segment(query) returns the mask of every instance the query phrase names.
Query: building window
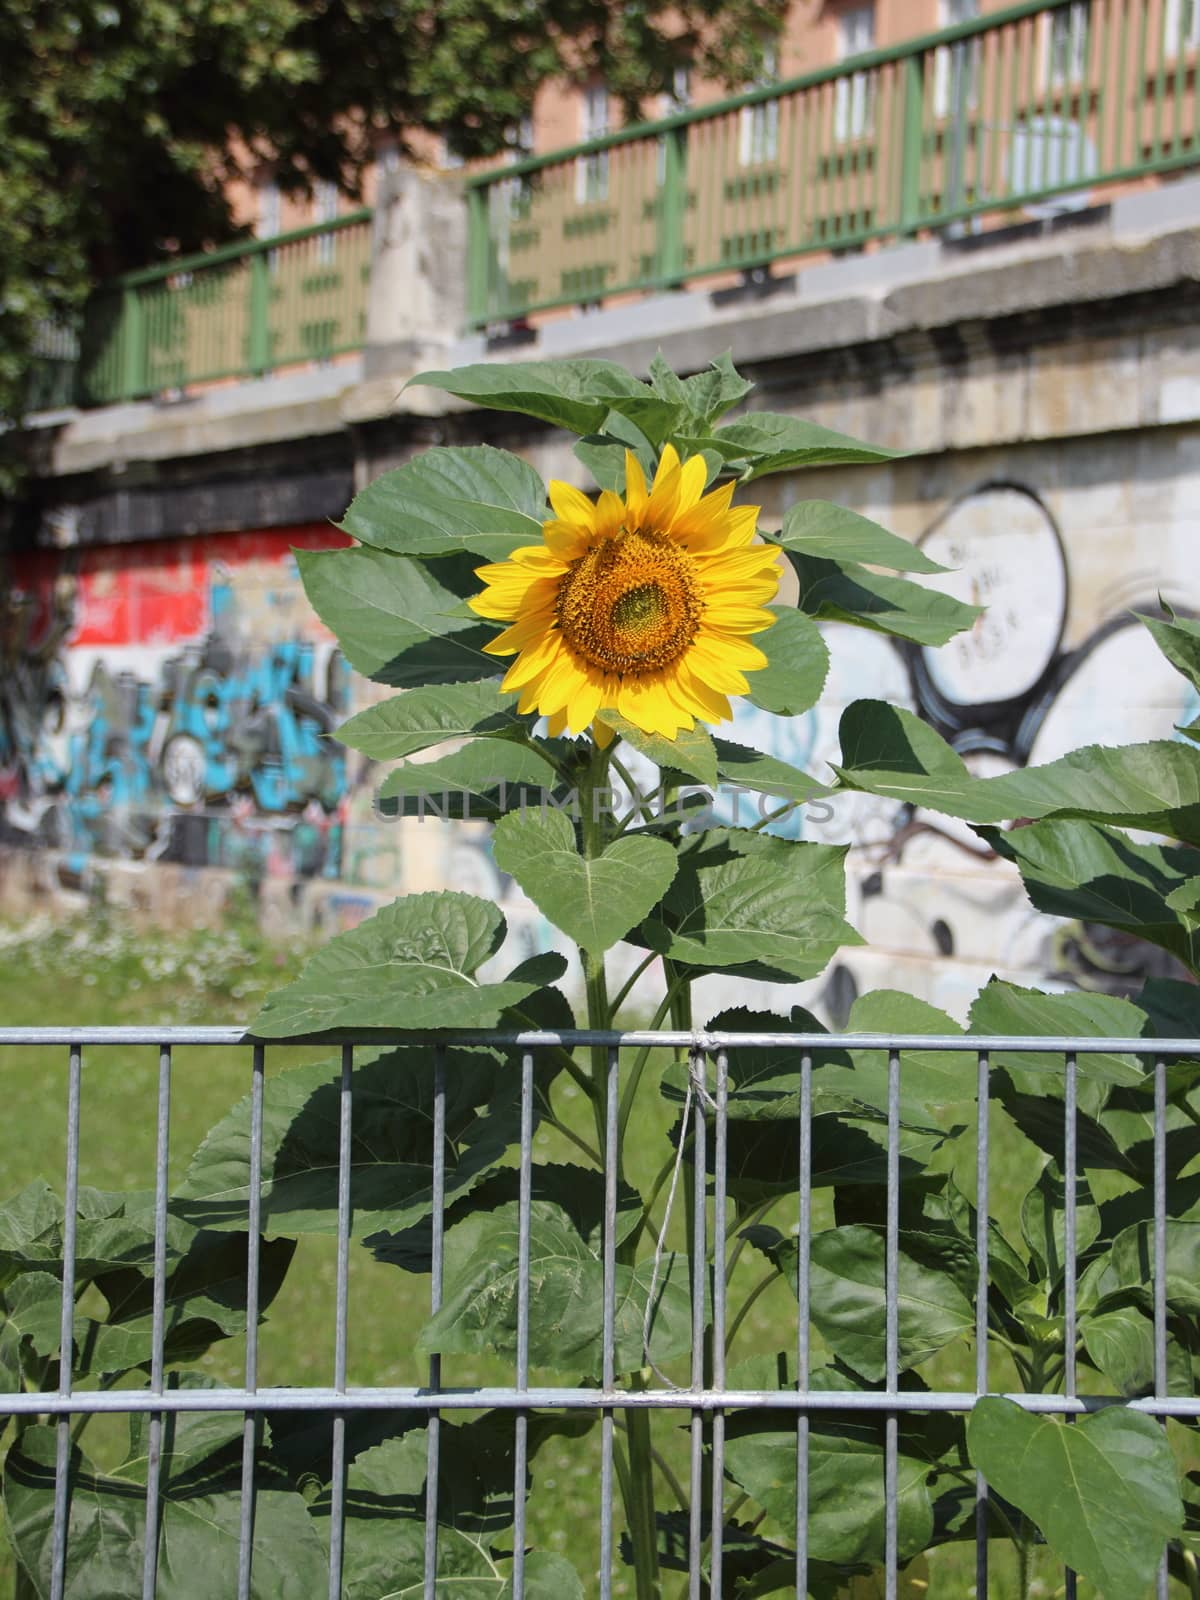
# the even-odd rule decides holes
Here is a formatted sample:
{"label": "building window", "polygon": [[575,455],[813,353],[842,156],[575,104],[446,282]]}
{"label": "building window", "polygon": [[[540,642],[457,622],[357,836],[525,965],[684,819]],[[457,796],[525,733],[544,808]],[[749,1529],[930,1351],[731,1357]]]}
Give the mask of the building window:
{"label": "building window", "polygon": [[[867,71],[837,79],[835,87],[835,137],[842,142],[863,137],[872,127],[874,91],[874,74]],[[838,18],[838,60],[848,60],[874,48],[874,6],[861,6],[841,12]]]}
{"label": "building window", "polygon": [[[773,99],[742,109],[739,128],[739,159],[742,166],[760,165],[776,161],[778,157],[779,133],[779,100]],[[763,69],[757,84],[748,87],[759,87],[775,82],[778,77],[778,54],[774,45],[767,45],[763,51]]]}
{"label": "building window", "polygon": [[279,188],[273,180],[262,185],[259,192],[259,214],[257,230],[258,236],[262,238],[276,237],[281,232],[281,197]]}
{"label": "building window", "polygon": [[[576,166],[576,197],[579,204],[599,203],[608,196],[609,156],[606,150],[581,157]],[[602,85],[593,85],[584,90],[581,106],[581,141],[585,143],[602,137],[609,132],[609,97],[607,89]]]}
{"label": "building window", "polygon": [[[314,221],[319,224],[326,224],[333,221],[338,216],[339,198],[337,186],[329,180],[319,179],[315,185],[314,198]],[[334,260],[336,251],[336,235],[332,232],[317,236],[317,261],[323,265],[328,265]]]}
{"label": "building window", "polygon": [[1200,47],[1200,0],[1167,0],[1165,19],[1165,54],[1176,55],[1182,50]]}
{"label": "building window", "polygon": [[1089,0],[1074,0],[1073,4],[1054,11],[1049,18],[1048,47],[1048,80],[1051,87],[1059,88],[1081,82],[1085,76],[1090,28]]}
{"label": "building window", "polygon": [[[934,61],[934,110],[937,117],[945,117],[965,106],[972,107],[977,104],[980,68],[981,42],[977,36],[937,50]],[[940,0],[940,27],[949,28],[977,19],[980,13],[979,0]]]}

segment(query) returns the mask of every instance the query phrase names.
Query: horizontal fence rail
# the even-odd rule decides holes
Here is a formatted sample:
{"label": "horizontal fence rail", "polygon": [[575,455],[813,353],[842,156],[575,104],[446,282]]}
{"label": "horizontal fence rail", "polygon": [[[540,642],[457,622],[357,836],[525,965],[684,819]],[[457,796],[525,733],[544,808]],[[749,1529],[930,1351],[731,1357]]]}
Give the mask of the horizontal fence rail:
{"label": "horizontal fence rail", "polygon": [[268,238],[250,240],[131,272],[103,284],[88,303],[79,335],[57,334],[58,349],[41,353],[30,396],[30,410],[67,403],[93,406],[140,399],[201,384],[257,377],[286,368],[328,361],[364,347],[370,271],[372,212],[364,207],[340,218]]}
{"label": "horizontal fence rail", "polygon": [[1125,183],[1200,162],[1196,80],[1200,43],[1200,9],[1186,0],[1033,0],[891,48],[871,51],[840,64],[474,177],[470,181],[469,315],[474,327],[517,320],[533,312],[636,292],[656,291],[817,251],[841,251],[937,229],[969,229],[1080,206]]}
{"label": "horizontal fence rail", "polygon": [[[0,1027],[0,1072],[19,1070],[20,1052],[31,1047],[65,1049],[64,1075],[45,1089],[64,1097],[66,1150],[62,1245],[60,1353],[74,1348],[82,1120],[102,1096],[88,1084],[96,1050],[150,1050],[157,1056],[153,1201],[154,1255],[152,1355],[146,1388],[118,1390],[76,1384],[70,1359],[62,1360],[53,1392],[0,1391],[0,1415],[53,1418],[57,1436],[50,1600],[64,1600],[72,1522],[72,1419],[93,1414],[147,1415],[143,1597],[163,1593],[158,1569],[164,1432],[178,1415],[200,1412],[240,1413],[244,1426],[239,1558],[228,1592],[249,1600],[253,1578],[256,1443],[262,1418],[300,1412],[332,1417],[334,1471],[330,1505],[329,1595],[340,1596],[346,1520],[346,1419],[369,1410],[423,1415],[428,1431],[423,1593],[432,1600],[438,1583],[438,1425],[441,1414],[489,1409],[512,1413],[514,1434],[513,1600],[524,1596],[526,1432],[533,1408],[600,1413],[601,1433],[599,1595],[612,1596],[616,1555],[614,1515],[614,1417],[635,1410],[689,1415],[692,1492],[686,1550],[694,1597],[723,1595],[721,1541],[729,1492],[722,1468],[727,1412],[772,1411],[795,1418],[797,1475],[795,1593],[807,1594],[807,1473],[810,1418],[825,1412],[883,1418],[886,1522],[884,1595],[894,1600],[898,1591],[898,1430],[900,1416],[971,1411],[982,1396],[1001,1392],[989,1386],[989,1173],[991,1074],[1007,1057],[1032,1055],[1062,1082],[1066,1366],[1062,1391],[1007,1395],[1029,1411],[1069,1417],[1120,1404],[1165,1420],[1200,1418],[1200,1399],[1170,1394],[1167,1378],[1167,1074],[1170,1067],[1200,1057],[1200,1039],[639,1030],[322,1034],[308,1040],[264,1041],[237,1027],[50,1027]],[[431,1311],[442,1304],[447,1207],[447,1049],[482,1044],[510,1052],[520,1091],[517,1354],[510,1385],[453,1386],[434,1355],[426,1384],[354,1387],[348,1378],[355,1049],[389,1045],[424,1048],[433,1066],[429,1128],[432,1180]],[[165,1367],[167,1244],[171,1212],[169,1142],[173,1089],[193,1047],[242,1049],[248,1053],[249,1131],[247,1322],[244,1380],[239,1388],[173,1388]],[[617,1111],[625,1078],[624,1053],[649,1046],[684,1052],[692,1088],[683,1107],[684,1133],[690,1118],[694,1249],[702,1255],[707,1231],[717,1269],[691,1276],[691,1381],[618,1385],[614,1357],[618,1212]],[[1142,1063],[1154,1155],[1151,1291],[1155,1347],[1153,1393],[1136,1399],[1078,1394],[1075,1365],[1079,1253],[1074,1196],[1088,1156],[1080,1144],[1080,1062],[1099,1054],[1132,1056]],[[261,1385],[258,1340],[264,1125],[272,1094],[266,1054],[301,1043],[340,1044],[334,1075],[337,1115],[337,1254],[333,1295],[334,1351],[329,1383],[315,1387]],[[834,1051],[881,1052],[886,1059],[885,1383],[879,1390],[809,1388],[811,1337],[812,1148],[814,1061]],[[960,1391],[900,1388],[901,1097],[906,1056],[950,1052],[966,1057],[976,1113],[974,1375]],[[599,1388],[531,1382],[529,1274],[536,1065],[544,1052],[585,1046],[606,1051],[602,1305],[603,1373]],[[798,1061],[795,1385],[789,1390],[748,1390],[725,1383],[727,1159],[732,1074],[740,1050],[786,1051]],[[977,1597],[988,1593],[989,1490],[979,1481],[975,1515]],[[1157,1593],[1167,1595],[1165,1556]]]}

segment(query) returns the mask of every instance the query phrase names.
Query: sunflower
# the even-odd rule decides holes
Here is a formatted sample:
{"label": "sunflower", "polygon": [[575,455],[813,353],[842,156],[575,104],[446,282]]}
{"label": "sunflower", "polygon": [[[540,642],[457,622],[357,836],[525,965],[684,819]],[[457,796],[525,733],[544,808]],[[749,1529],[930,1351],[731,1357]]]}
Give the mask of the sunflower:
{"label": "sunflower", "polygon": [[543,525],[543,543],[515,549],[508,560],[475,569],[487,589],[469,602],[477,615],[511,624],[484,648],[489,655],[514,656],[501,688],[520,692],[519,711],[546,715],[552,733],[581,733],[594,723],[598,743],[612,738],[602,714],[613,711],[645,732],[672,739],[699,720],[722,723],[732,715],[728,696],[748,693],[746,673],[767,666],[767,656],[746,637],[770,626],[776,618],[764,607],[776,594],[780,576],[778,550],[753,544],[759,506],[731,507],[732,483],[704,496],[707,468],[700,455],[681,463],[674,447],[667,444],[649,491],[638,458],[626,452],[626,497],[605,489],[594,504],[583,492],[556,480],[548,485],[554,516]]}

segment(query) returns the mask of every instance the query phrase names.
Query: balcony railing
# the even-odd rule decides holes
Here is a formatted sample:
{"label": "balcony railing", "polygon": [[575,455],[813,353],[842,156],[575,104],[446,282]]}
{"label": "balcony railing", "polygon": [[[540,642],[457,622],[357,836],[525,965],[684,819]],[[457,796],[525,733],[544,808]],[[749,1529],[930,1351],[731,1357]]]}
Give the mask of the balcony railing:
{"label": "balcony railing", "polygon": [[261,376],[281,369],[321,362],[361,349],[365,341],[370,265],[371,211],[365,207],[334,220],[269,238],[250,240],[131,272],[104,284],[89,303],[79,338],[59,332],[41,354],[33,379],[34,406],[71,403],[98,405],[138,399],[198,384]]}
{"label": "balcony railing", "polygon": [[636,292],[657,291],[818,251],[839,251],[937,229],[987,227],[1044,206],[1086,205],[1094,192],[1200,162],[1200,114],[1197,109],[1200,8],[1179,0],[1035,0],[894,47],[872,51],[837,65],[468,179],[470,212],[469,315],[473,327],[521,319],[530,313]]}

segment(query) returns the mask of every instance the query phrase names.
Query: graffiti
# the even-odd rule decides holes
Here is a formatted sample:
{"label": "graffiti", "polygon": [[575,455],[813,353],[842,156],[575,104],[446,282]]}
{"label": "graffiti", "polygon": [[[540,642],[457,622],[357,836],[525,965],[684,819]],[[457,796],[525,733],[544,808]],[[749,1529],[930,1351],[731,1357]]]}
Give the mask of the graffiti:
{"label": "graffiti", "polygon": [[[288,569],[295,531],[277,536],[229,536],[177,548],[85,553],[75,572],[57,570],[50,558],[31,558],[5,590],[0,687],[0,838],[69,853],[235,867],[254,883],[271,876],[340,876],[347,781],[346,753],[328,735],[347,713],[350,675],[333,641],[308,625],[306,635],[271,638],[273,597],[297,586]],[[299,542],[329,544],[332,538],[302,530]]]}

